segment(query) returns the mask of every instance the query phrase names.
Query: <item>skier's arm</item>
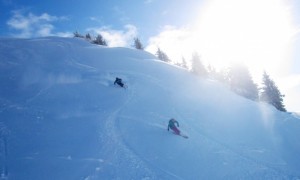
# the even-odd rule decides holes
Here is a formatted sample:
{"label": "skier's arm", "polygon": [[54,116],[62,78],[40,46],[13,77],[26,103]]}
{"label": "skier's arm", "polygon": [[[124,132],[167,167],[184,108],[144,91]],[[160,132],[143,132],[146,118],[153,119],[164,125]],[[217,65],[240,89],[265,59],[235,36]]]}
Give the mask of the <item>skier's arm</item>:
{"label": "skier's arm", "polygon": [[177,127],[179,127],[179,125],[178,121],[176,121]]}
{"label": "skier's arm", "polygon": [[169,126],[168,124],[168,129],[167,129],[169,132]]}

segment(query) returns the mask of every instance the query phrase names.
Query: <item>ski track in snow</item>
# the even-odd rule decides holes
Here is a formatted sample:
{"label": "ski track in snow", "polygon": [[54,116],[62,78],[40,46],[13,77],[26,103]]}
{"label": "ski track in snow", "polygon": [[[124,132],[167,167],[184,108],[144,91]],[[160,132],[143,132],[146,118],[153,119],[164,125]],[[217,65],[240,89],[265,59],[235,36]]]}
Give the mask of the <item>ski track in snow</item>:
{"label": "ski track in snow", "polygon": [[[242,159],[250,163],[250,164],[254,164],[258,167],[260,167],[267,170],[268,174],[272,174],[275,179],[299,179],[299,177],[294,176],[287,173],[280,169],[275,167],[276,166],[285,166],[285,164],[270,164],[266,162],[260,161],[258,159],[252,158],[246,155],[242,152],[240,152],[229,146],[208,135],[194,129],[190,127],[188,127],[189,131],[194,134],[194,133],[199,135],[203,138],[207,140],[211,145],[212,143],[214,147],[218,147],[222,151],[217,151],[214,153],[220,153],[229,154],[229,153],[233,154],[241,159]],[[253,149],[255,150],[248,149],[248,151],[251,151],[255,153],[263,153],[264,151],[265,150],[257,149]],[[180,115],[177,110],[176,112],[177,114],[180,119],[184,119],[185,118]],[[245,172],[249,171],[246,169],[244,169]],[[251,174],[250,172],[247,174]]]}
{"label": "ski track in snow", "polygon": [[31,97],[26,100],[26,103],[29,103],[33,101],[38,97],[43,94],[49,89],[52,87],[50,86],[47,87],[42,89],[38,92],[38,93]]}
{"label": "ski track in snow", "polygon": [[[134,160],[134,164],[141,164],[142,162],[148,164],[148,166],[157,171],[159,171],[163,174],[169,178],[167,179],[185,179],[160,167],[154,164],[141,156],[138,156],[138,153],[127,144],[117,132],[119,131],[115,128],[118,128],[117,122],[118,117],[122,117],[122,109],[129,103],[132,98],[133,94],[133,88],[128,92],[131,92],[131,97],[128,97],[127,101],[113,113],[107,120],[107,129],[114,129],[114,132],[110,132],[111,141],[115,141],[122,150],[126,155],[128,159]],[[275,167],[274,166],[279,164],[269,164],[250,157],[238,151],[210,136],[194,130],[192,127],[187,127],[191,133],[195,133],[199,135],[205,139],[211,144],[215,147],[222,149],[222,152],[225,153],[233,154],[237,157],[258,167],[262,169],[266,169],[269,175],[268,176],[279,177],[283,179],[291,179],[290,175],[289,175]],[[151,83],[155,83],[158,86],[165,89],[166,92],[168,89],[160,84],[158,79],[153,78]],[[180,119],[184,119],[176,109],[173,109],[175,115]],[[130,75],[128,74],[138,74],[131,72],[125,72],[123,71],[118,73]],[[163,125],[155,124],[154,126],[164,129]],[[148,77],[148,76],[139,72],[138,76]],[[256,152],[262,153],[262,150],[258,149],[252,151],[258,153]],[[147,169],[147,171],[152,171],[147,167],[142,169]],[[244,169],[244,173],[248,171],[247,169]],[[247,173],[249,174],[253,173],[252,171]],[[154,177],[153,172],[151,177]],[[163,115],[159,117],[164,117]],[[214,153],[219,153],[218,151]],[[137,166],[140,167],[140,165]]]}
{"label": "ski track in snow", "polygon": [[[105,145],[110,150],[106,150],[113,154],[116,162],[120,163],[121,159],[126,162],[130,169],[135,172],[128,178],[133,179],[174,179],[181,180],[185,179],[156,165],[139,155],[125,140],[120,133],[119,119],[127,116],[122,115],[123,108],[127,106],[134,97],[136,93],[135,91],[134,84],[131,84],[129,91],[128,89],[124,92],[129,94],[126,98],[125,102],[112,112],[106,120],[105,130],[106,128],[105,137],[100,137],[106,140],[105,141],[110,143]],[[113,72],[119,74],[123,74],[127,76],[137,75],[144,78],[149,78],[147,74],[133,72],[123,71]],[[88,178],[96,179],[102,176],[98,173],[96,172],[92,175]],[[158,79],[152,77],[152,82],[160,86]],[[117,168],[121,164],[115,164],[114,167]],[[113,179],[124,179],[119,177],[113,177]],[[158,171],[161,173],[157,174],[157,172]],[[128,172],[129,174],[132,172]],[[105,160],[102,161],[105,162]]]}
{"label": "ski track in snow", "polygon": [[[125,102],[112,112],[109,116],[105,121],[105,132],[99,137],[105,140],[105,151],[113,156],[113,158],[109,160],[110,164],[114,169],[114,177],[110,177],[113,179],[125,179],[118,172],[118,168],[126,168],[122,166],[126,166],[128,170],[128,178],[133,179],[158,179],[155,175],[139,157],[129,148],[124,143],[118,129],[118,119],[121,113],[123,108],[127,105],[132,98],[133,90],[129,96],[127,95]],[[106,176],[102,177],[102,172],[97,172],[98,170],[96,167],[96,171],[86,179],[90,180],[91,179],[107,178]],[[102,164],[107,161],[106,159],[103,159]],[[97,168],[101,168],[101,166]],[[122,90],[124,89],[119,89]]]}

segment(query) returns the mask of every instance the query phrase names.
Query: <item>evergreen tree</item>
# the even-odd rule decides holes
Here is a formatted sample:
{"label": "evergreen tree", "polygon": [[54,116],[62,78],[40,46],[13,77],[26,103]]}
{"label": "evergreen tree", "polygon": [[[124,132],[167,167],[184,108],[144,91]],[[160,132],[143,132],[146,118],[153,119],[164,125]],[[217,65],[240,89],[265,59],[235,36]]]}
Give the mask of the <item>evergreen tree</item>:
{"label": "evergreen tree", "polygon": [[182,62],[180,66],[186,69],[188,69],[187,63],[184,57],[182,57]]}
{"label": "evergreen tree", "polygon": [[247,67],[243,65],[233,65],[229,70],[228,77],[228,81],[230,86],[233,91],[242,96],[255,101],[258,100],[258,90],[257,86],[253,81],[249,71]]}
{"label": "evergreen tree", "polygon": [[217,74],[216,79],[221,82],[224,83],[230,84],[227,82],[229,82],[228,78],[228,74],[229,70],[227,68],[223,68],[217,72]]}
{"label": "evergreen tree", "polygon": [[73,33],[74,35],[74,37],[83,38],[85,37],[82,35],[77,31]]}
{"label": "evergreen tree", "polygon": [[105,40],[100,33],[93,42],[95,44],[106,46],[107,46],[107,44]]}
{"label": "evergreen tree", "polygon": [[92,39],[90,34],[88,32],[85,37],[86,40],[91,41],[91,39]]}
{"label": "evergreen tree", "polygon": [[164,53],[159,47],[156,53],[157,56],[159,60],[161,60],[165,62],[170,62],[170,60],[168,56],[167,57],[166,53]]}
{"label": "evergreen tree", "polygon": [[228,69],[224,68],[223,68],[219,70],[215,70],[217,69],[213,66],[212,65],[208,65],[207,69],[208,75],[210,78],[218,81],[224,83],[228,83],[228,79],[227,81],[228,75]]}
{"label": "evergreen tree", "polygon": [[139,39],[140,38],[134,38],[134,46],[136,49],[143,50],[144,48],[142,44]]}
{"label": "evergreen tree", "polygon": [[192,62],[191,68],[191,72],[198,75],[203,76],[207,76],[208,73],[206,69],[201,60],[200,55],[199,57],[198,53],[194,53],[192,57],[191,64]]}
{"label": "evergreen tree", "polygon": [[262,91],[260,95],[260,100],[268,103],[272,105],[277,109],[280,111],[282,111],[287,112],[283,103],[283,99],[284,95],[281,94],[278,88],[275,84],[275,83],[269,76],[265,71],[263,74],[263,83],[262,81],[263,86],[261,89]]}
{"label": "evergreen tree", "polygon": [[213,79],[218,79],[218,73],[215,68],[215,67],[209,64],[207,68],[208,76]]}
{"label": "evergreen tree", "polygon": [[184,57],[182,57],[182,61],[180,62],[178,62],[174,65],[176,65],[183,68],[188,69],[188,67]]}

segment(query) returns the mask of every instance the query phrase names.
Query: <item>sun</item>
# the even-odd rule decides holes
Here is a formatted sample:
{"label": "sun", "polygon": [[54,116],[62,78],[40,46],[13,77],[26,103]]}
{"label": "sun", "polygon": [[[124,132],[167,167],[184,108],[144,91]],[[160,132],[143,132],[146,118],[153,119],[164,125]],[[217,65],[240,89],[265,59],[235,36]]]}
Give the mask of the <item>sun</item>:
{"label": "sun", "polygon": [[287,58],[291,39],[295,32],[291,19],[291,16],[286,5],[283,0],[214,0],[209,2],[201,13],[199,20],[198,18],[197,35],[196,39],[200,44],[199,49],[204,60],[218,68],[223,67],[232,63],[242,63],[248,66],[251,71],[257,71],[253,73],[259,73],[264,69],[271,71],[275,71],[279,69]]}

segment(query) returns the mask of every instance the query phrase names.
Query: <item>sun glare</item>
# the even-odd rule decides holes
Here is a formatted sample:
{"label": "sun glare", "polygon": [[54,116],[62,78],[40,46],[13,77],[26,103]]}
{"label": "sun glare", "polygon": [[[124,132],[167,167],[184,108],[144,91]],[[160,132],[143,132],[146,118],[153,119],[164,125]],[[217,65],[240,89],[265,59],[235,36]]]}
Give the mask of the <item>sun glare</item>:
{"label": "sun glare", "polygon": [[205,10],[201,13],[197,30],[197,38],[201,45],[199,49],[204,60],[218,68],[220,68],[236,62],[243,63],[249,67],[250,71],[261,74],[262,69],[270,71],[277,71],[288,58],[289,44],[295,30],[292,25],[291,18],[287,7],[282,0],[215,0],[209,2]]}

